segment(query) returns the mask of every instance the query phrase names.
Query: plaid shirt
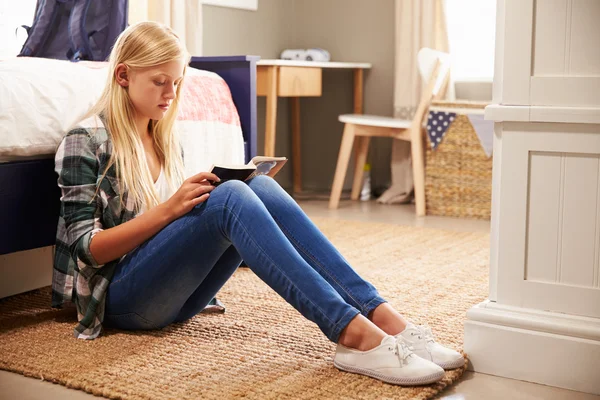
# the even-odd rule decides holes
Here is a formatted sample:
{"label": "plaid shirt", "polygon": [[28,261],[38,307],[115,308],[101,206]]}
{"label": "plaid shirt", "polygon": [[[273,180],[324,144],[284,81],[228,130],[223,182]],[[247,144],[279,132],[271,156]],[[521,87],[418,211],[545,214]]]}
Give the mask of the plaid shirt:
{"label": "plaid shirt", "polygon": [[[94,235],[103,230],[117,226],[134,218],[136,213],[133,201],[129,201],[127,193],[120,194],[114,164],[108,171],[104,179],[100,180],[111,156],[112,144],[101,120],[94,118],[81,123],[82,127],[75,128],[66,135],[59,146],[55,158],[55,170],[58,175],[58,184],[61,190],[61,204],[55,250],[52,289],[52,307],[61,308],[66,303],[73,302],[76,306],[79,322],[74,331],[75,337],[83,339],[94,339],[100,334],[104,315],[106,293],[120,258],[100,266],[90,252],[90,242]],[[214,298],[206,309],[224,312],[224,306]],[[98,187],[98,195],[94,196]]]}

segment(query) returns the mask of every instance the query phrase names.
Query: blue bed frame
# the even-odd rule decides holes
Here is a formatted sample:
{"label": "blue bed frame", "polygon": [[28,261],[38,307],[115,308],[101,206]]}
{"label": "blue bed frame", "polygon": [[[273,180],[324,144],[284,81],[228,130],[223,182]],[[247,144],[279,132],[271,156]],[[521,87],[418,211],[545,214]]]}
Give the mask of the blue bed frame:
{"label": "blue bed frame", "polygon": [[[0,255],[54,245],[60,204],[60,191],[57,185],[57,177],[54,171],[54,159],[41,159],[39,160],[12,162],[0,164]],[[190,67],[215,72],[225,80],[229,87],[240,118],[244,140],[246,162],[256,155],[256,63],[260,57],[256,56],[227,56],[223,57],[192,57]]]}

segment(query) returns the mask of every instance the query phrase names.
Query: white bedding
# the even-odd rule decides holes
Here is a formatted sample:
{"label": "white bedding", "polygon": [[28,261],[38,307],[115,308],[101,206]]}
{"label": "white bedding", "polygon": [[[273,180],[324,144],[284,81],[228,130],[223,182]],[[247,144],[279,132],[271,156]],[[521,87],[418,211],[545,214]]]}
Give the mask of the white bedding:
{"label": "white bedding", "polygon": [[[78,122],[98,99],[105,84],[108,64],[87,62],[73,63],[69,61],[22,57],[0,61],[0,162],[44,158],[52,158],[57,147],[64,134]],[[212,163],[242,163],[244,159],[243,138],[239,119],[228,88],[224,81],[214,73],[190,68],[187,75],[177,125],[185,151],[186,174],[190,175],[209,168]]]}
{"label": "white bedding", "polygon": [[0,61],[0,156],[5,157],[10,156],[15,157],[45,155],[53,154],[64,133],[84,115],[101,93],[106,77],[106,68],[100,69],[88,68],[66,61],[52,60],[40,58],[14,58]]}

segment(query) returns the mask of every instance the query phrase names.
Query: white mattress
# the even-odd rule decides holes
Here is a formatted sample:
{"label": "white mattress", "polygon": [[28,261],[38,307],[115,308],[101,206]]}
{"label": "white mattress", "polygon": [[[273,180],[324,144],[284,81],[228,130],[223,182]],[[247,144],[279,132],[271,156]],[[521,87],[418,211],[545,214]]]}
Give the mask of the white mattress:
{"label": "white mattress", "polygon": [[[22,57],[0,61],[0,162],[20,161],[29,159],[52,158],[62,138],[87,112],[98,99],[106,82],[107,72],[107,63],[80,62],[75,64],[69,61]],[[187,73],[177,125],[185,152],[186,173],[190,175],[208,169],[212,163],[240,163],[244,161],[244,150],[243,139],[239,118],[228,87],[222,79],[214,73],[189,68]]]}

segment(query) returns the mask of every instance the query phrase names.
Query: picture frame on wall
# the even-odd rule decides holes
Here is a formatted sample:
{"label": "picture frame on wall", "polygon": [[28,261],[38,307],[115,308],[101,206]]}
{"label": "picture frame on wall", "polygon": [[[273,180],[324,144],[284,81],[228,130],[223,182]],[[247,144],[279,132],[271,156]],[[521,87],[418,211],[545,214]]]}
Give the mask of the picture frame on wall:
{"label": "picture frame on wall", "polygon": [[203,4],[224,7],[236,8],[256,11],[258,8],[258,0],[203,0]]}

